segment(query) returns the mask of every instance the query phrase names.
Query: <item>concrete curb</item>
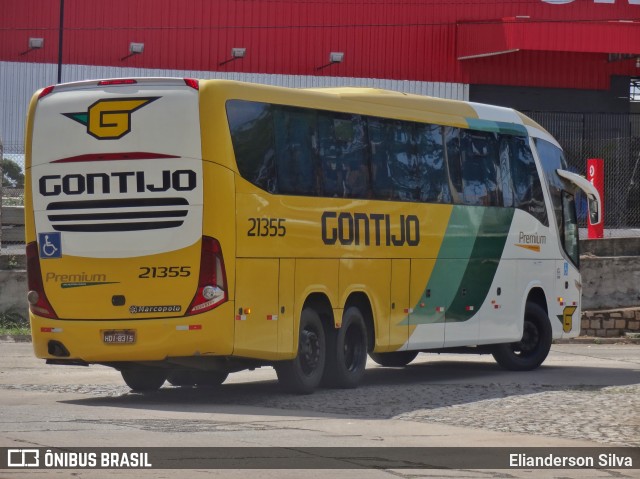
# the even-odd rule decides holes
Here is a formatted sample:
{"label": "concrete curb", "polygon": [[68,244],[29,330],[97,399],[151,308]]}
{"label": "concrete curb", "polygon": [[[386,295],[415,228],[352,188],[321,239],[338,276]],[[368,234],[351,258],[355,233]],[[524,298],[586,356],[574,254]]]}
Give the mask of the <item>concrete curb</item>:
{"label": "concrete curb", "polygon": [[32,340],[31,335],[10,335],[4,334],[6,335],[0,335],[0,342],[11,342],[15,343],[20,342],[20,343],[25,342],[31,342]]}
{"label": "concrete curb", "polygon": [[620,337],[610,337],[606,338],[602,337],[580,336],[580,337],[568,339],[562,339],[554,340],[552,344],[631,344],[640,345],[640,338]]}

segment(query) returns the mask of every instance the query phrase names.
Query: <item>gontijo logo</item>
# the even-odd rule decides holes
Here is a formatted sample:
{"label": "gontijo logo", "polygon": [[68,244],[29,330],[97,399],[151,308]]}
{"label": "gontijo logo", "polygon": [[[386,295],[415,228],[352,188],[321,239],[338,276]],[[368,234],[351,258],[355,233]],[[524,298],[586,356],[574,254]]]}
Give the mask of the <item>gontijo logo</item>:
{"label": "gontijo logo", "polygon": [[63,115],[87,127],[87,133],[97,139],[102,140],[120,139],[131,131],[131,114],[161,97],[145,97],[143,98],[116,98],[99,100],[91,105],[86,112],[63,113]]}

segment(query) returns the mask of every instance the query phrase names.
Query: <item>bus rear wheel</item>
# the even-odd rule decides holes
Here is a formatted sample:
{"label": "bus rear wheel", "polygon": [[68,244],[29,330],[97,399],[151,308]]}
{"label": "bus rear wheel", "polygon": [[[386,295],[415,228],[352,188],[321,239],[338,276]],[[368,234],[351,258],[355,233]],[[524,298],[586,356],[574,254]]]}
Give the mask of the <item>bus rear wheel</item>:
{"label": "bus rear wheel", "polygon": [[167,378],[167,374],[165,370],[160,368],[141,367],[122,369],[121,374],[126,384],[134,391],[154,391],[159,389],[163,385]]}
{"label": "bus rear wheel", "polygon": [[403,367],[407,365],[417,357],[419,351],[396,351],[398,352],[376,353],[370,353],[369,355],[373,361],[382,366],[387,367]]}
{"label": "bus rear wheel", "polygon": [[307,307],[302,311],[299,332],[299,342],[297,356],[292,360],[275,363],[275,367],[279,382],[289,392],[300,394],[308,394],[313,392],[319,385],[324,373],[326,358],[326,337],[320,315],[312,308]]}
{"label": "bus rear wheel", "polygon": [[532,370],[540,366],[547,356],[550,350],[552,341],[552,331],[549,319],[543,308],[536,303],[528,302],[525,307],[525,313],[523,329],[523,336],[521,340],[514,343],[496,345],[493,351],[493,356],[499,365],[507,370],[520,371]]}
{"label": "bus rear wheel", "polygon": [[364,376],[366,366],[367,354],[367,331],[362,313],[357,307],[351,306],[345,310],[340,329],[330,337],[327,343],[327,362],[322,383],[328,387],[349,388],[356,388]]}

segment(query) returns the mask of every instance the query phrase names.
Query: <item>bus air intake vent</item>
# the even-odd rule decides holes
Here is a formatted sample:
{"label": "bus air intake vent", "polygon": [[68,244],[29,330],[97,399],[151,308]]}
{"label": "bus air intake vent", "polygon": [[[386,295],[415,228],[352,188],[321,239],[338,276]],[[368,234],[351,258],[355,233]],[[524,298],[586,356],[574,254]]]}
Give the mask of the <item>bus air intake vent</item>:
{"label": "bus air intake vent", "polygon": [[181,227],[188,213],[189,202],[183,198],[148,198],[141,199],[94,200],[57,202],[50,203],[47,207],[48,218],[54,230],[72,232],[115,232],[153,230]]}

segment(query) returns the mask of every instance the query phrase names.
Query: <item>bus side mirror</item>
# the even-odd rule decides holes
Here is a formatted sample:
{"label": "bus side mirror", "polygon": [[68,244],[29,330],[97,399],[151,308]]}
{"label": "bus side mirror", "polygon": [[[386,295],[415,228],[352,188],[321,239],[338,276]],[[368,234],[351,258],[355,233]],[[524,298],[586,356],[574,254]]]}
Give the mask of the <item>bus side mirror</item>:
{"label": "bus side mirror", "polygon": [[598,225],[601,221],[601,213],[599,207],[599,202],[596,197],[587,194],[589,211],[590,223],[592,225]]}
{"label": "bus side mirror", "polygon": [[588,199],[589,215],[590,222],[593,226],[599,224],[602,220],[602,211],[600,194],[593,184],[591,183],[582,176],[562,169],[557,169],[556,172],[560,177],[567,180],[583,191]]}

